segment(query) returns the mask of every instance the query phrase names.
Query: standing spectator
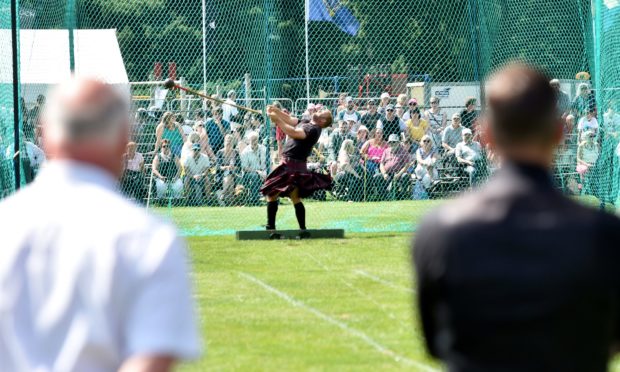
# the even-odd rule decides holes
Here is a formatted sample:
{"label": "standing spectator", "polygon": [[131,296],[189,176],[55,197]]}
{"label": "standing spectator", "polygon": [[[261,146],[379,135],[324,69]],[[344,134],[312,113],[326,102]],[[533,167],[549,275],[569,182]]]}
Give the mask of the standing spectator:
{"label": "standing spectator", "polygon": [[191,132],[193,132],[192,124],[194,124],[190,121],[186,120],[185,116],[181,113],[177,113],[175,116],[175,119],[177,123],[181,128],[186,138]]}
{"label": "standing spectator", "polygon": [[187,198],[190,204],[200,205],[204,202],[203,195],[208,196],[210,192],[210,187],[209,172],[211,165],[209,158],[205,155],[201,153],[201,147],[199,143],[194,143],[191,148],[192,153],[183,160],[184,178],[184,184]]}
{"label": "standing spectator", "polygon": [[577,97],[573,101],[571,109],[573,114],[579,119],[586,115],[589,111],[594,110],[596,105],[594,96],[591,92],[588,83],[581,83],[578,87],[578,93]]}
{"label": "standing spectator", "polygon": [[180,159],[181,164],[184,164],[185,160],[189,157],[193,156],[193,145],[196,144],[200,144],[200,136],[197,132],[193,132],[188,135],[187,139],[184,143],[182,149]]}
{"label": "standing spectator", "polygon": [[220,201],[222,205],[229,205],[233,198],[236,183],[236,179],[238,175],[240,162],[238,151],[234,147],[234,140],[232,134],[227,134],[224,138],[224,146],[216,153],[217,163],[217,172],[216,174],[218,186],[221,184],[222,189],[218,192]]}
{"label": "standing spectator", "polygon": [[552,79],[550,82],[551,87],[553,88],[556,93],[557,101],[557,107],[558,115],[563,118],[567,115],[570,110],[571,106],[570,98],[568,94],[561,90],[561,85],[559,79]]}
{"label": "standing spectator", "polygon": [[258,205],[260,197],[260,188],[266,177],[267,173],[267,152],[265,146],[259,144],[258,134],[252,133],[249,138],[249,144],[240,155],[241,168],[243,172],[242,183],[245,188],[248,192],[249,199],[248,201],[250,205]]}
{"label": "standing spectator", "polygon": [[482,149],[479,143],[473,140],[473,135],[470,129],[465,128],[462,132],[463,141],[458,144],[455,149],[455,156],[458,163],[464,166],[464,170],[469,176],[471,186],[476,186],[483,172],[483,162],[484,158],[482,153]]}
{"label": "standing spectator", "polygon": [[155,178],[155,182],[157,197],[160,199],[164,198],[167,192],[169,192],[168,198],[178,199],[182,197],[183,187],[183,183],[180,178],[181,170],[181,165],[178,157],[171,150],[170,141],[167,139],[163,139],[161,146],[161,151],[154,157],[152,165],[152,171]]}
{"label": "standing spectator", "polygon": [[593,174],[592,170],[596,164],[600,154],[600,149],[598,144],[595,140],[597,134],[593,131],[586,131],[583,136],[584,140],[579,145],[577,152],[577,165],[576,170],[579,174],[581,178],[581,183],[583,186],[582,193],[593,195],[592,174]]}
{"label": "standing spectator", "polygon": [[376,100],[370,98],[367,103],[367,111],[361,118],[361,125],[363,125],[367,128],[369,132],[372,132],[376,127],[382,116],[377,110]]}
{"label": "standing spectator", "polygon": [[395,108],[392,104],[387,105],[385,110],[386,114],[377,124],[383,131],[384,136],[388,137],[392,134],[396,134],[400,138],[402,133],[406,130],[406,126],[404,122],[400,118],[395,115]]}
{"label": "standing spectator", "polygon": [[210,144],[208,135],[207,131],[205,127],[206,123],[201,121],[197,121],[194,125],[193,130],[194,128],[194,133],[198,134],[198,141],[201,146],[201,152],[205,154],[209,157],[212,162],[215,162],[215,154],[212,149]]}
{"label": "standing spectator", "polygon": [[441,112],[440,101],[438,97],[431,97],[430,102],[431,108],[425,111],[424,116],[428,122],[430,126],[430,136],[434,146],[438,148],[442,147],[442,136],[443,132],[447,126],[447,114]]}
{"label": "standing spectator", "polygon": [[39,94],[36,99],[36,104],[30,111],[28,115],[30,122],[30,127],[34,132],[34,143],[38,146],[42,146],[41,139],[42,135],[41,126],[41,117],[45,109],[46,98],[43,94]]}
{"label": "standing spectator", "polygon": [[344,140],[349,139],[353,139],[348,129],[348,125],[346,121],[342,120],[338,122],[338,129],[333,131],[330,136],[329,141],[328,154],[328,158],[330,173],[334,176],[336,171],[337,165],[337,159],[338,153]]}
{"label": "standing spectator", "polygon": [[463,127],[469,129],[473,131],[476,120],[478,116],[478,112],[476,110],[477,101],[475,97],[471,97],[466,100],[465,105],[465,109],[461,111],[460,115]]}
{"label": "standing spectator", "polygon": [[405,122],[411,118],[411,111],[417,109],[419,110],[418,106],[417,99],[413,98],[409,100],[407,104],[408,108],[408,110],[403,114],[402,119]]}
{"label": "standing spectator", "polygon": [[445,165],[450,165],[454,164],[456,160],[454,157],[455,151],[457,144],[461,141],[464,128],[461,124],[461,119],[460,114],[454,113],[452,117],[452,121],[451,125],[445,128],[442,134],[442,146],[444,150],[444,162],[448,164]]}
{"label": "standing spectator", "polygon": [[421,140],[421,145],[416,152],[416,158],[417,164],[415,172],[417,178],[421,183],[425,190],[429,190],[433,183],[438,180],[438,172],[435,166],[438,159],[438,152],[433,146],[432,141],[429,135],[424,135]]}
{"label": "standing spectator", "polygon": [[596,117],[596,107],[591,107],[588,111],[586,116],[585,116],[580,119],[578,124],[579,142],[582,142],[584,139],[583,134],[587,132],[593,132],[598,137],[599,126],[598,121]]}
{"label": "standing spectator", "polygon": [[20,103],[19,103],[21,114],[22,126],[24,134],[26,140],[33,142],[35,141],[35,133],[34,128],[31,124],[29,117],[29,111],[24,97],[20,97]]}
{"label": "standing spectator", "polygon": [[221,107],[218,107],[213,110],[213,118],[207,121],[206,126],[206,130],[209,141],[213,152],[217,154],[217,152],[223,148],[224,144],[224,137],[227,135],[232,133],[230,123],[222,118],[222,113],[223,111]]}
{"label": "standing spectator", "polygon": [[337,160],[337,170],[334,179],[336,187],[334,191],[338,196],[340,198],[345,198],[351,201],[357,201],[361,200],[362,191],[359,158],[359,154],[352,139],[346,139],[342,144]]}
{"label": "standing spectator", "polygon": [[422,137],[426,135],[429,129],[429,126],[426,120],[422,119],[418,107],[411,111],[411,119],[408,120],[406,124],[407,126],[407,137],[410,139],[412,148],[410,150],[413,154],[420,145],[420,141]]}
{"label": "standing spectator", "polygon": [[175,115],[169,111],[163,114],[160,124],[156,127],[156,136],[155,153],[159,150],[163,140],[167,139],[171,148],[172,154],[178,157],[180,156],[183,144],[185,140],[185,135],[179,124],[175,122]]}
{"label": "standing spectator", "polygon": [[428,350],[455,371],[605,371],[619,336],[616,325],[619,316],[616,305],[620,300],[618,273],[619,259],[620,221],[610,214],[592,209],[563,196],[555,187],[550,174],[554,150],[560,140],[554,91],[550,88],[547,76],[528,67],[512,65],[491,77],[486,92],[491,141],[505,161],[504,165],[484,188],[441,206],[418,226],[413,247],[419,312]]}
{"label": "standing spectator", "polygon": [[380,175],[376,176],[384,182],[379,182],[379,189],[384,191],[383,195],[387,198],[387,192],[396,192],[408,178],[405,173],[410,162],[410,157],[408,152],[401,146],[399,134],[391,134],[388,140],[388,147],[383,153],[380,162]]}
{"label": "standing spectator", "polygon": [[222,111],[222,120],[231,123],[238,121],[237,117],[239,113],[238,109],[231,105],[236,105],[236,93],[234,90],[230,90],[227,94],[227,98],[222,106],[221,105]]}
{"label": "standing spectator", "polygon": [[383,154],[387,147],[387,144],[384,138],[383,132],[381,128],[376,128],[372,134],[372,138],[365,143],[362,148],[360,152],[365,161],[366,171],[368,175],[372,177],[376,173],[379,171],[379,164],[381,160]]}
{"label": "standing spectator", "polygon": [[361,117],[361,116],[355,109],[355,104],[352,98],[353,97],[347,97],[346,96],[345,101],[346,108],[338,113],[338,120],[341,121],[343,120],[346,121],[354,120],[356,123],[360,121]]}
{"label": "standing spectator", "polygon": [[134,205],[118,193],[117,185],[123,166],[122,157],[126,147],[130,125],[128,102],[111,86],[98,81],[71,78],[52,93],[42,119],[44,145],[50,160],[36,181],[0,203],[0,225],[4,231],[0,256],[0,281],[2,289],[0,331],[0,371],[170,371],[177,360],[199,356],[199,346],[185,245],[173,227]]}
{"label": "standing spectator", "polygon": [[381,94],[380,99],[380,103],[378,108],[378,112],[382,115],[385,115],[387,106],[390,102],[391,97],[389,93],[385,92]]}
{"label": "standing spectator", "polygon": [[121,190],[127,195],[138,201],[142,201],[144,198],[144,156],[139,152],[137,152],[137,144],[134,142],[129,142],[126,147],[126,152],[123,156],[123,173],[121,179]]}

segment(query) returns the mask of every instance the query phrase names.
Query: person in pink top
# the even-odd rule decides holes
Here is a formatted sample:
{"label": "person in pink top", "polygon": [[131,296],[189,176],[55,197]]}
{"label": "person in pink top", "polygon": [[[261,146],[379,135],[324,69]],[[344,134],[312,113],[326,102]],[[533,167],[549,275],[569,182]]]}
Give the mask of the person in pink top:
{"label": "person in pink top", "polygon": [[362,157],[365,161],[366,167],[366,171],[369,176],[372,176],[379,171],[379,164],[384,152],[387,148],[387,144],[383,137],[383,130],[380,128],[376,128],[373,134],[369,140],[363,145],[360,152]]}

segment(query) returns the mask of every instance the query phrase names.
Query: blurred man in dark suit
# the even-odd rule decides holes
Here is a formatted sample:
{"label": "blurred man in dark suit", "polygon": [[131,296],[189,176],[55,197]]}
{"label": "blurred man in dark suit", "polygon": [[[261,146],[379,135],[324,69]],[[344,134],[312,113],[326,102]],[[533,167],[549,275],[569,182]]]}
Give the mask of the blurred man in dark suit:
{"label": "blurred man in dark suit", "polygon": [[509,65],[495,74],[488,85],[485,121],[493,148],[502,158],[503,167],[485,187],[442,207],[426,218],[416,235],[413,254],[417,274],[418,302],[426,343],[431,354],[444,360],[451,371],[605,371],[612,347],[618,336],[620,221],[611,215],[587,208],[563,196],[552,184],[550,173],[555,148],[562,141],[562,123],[557,119],[555,93],[548,83],[549,78],[536,69],[523,65]]}

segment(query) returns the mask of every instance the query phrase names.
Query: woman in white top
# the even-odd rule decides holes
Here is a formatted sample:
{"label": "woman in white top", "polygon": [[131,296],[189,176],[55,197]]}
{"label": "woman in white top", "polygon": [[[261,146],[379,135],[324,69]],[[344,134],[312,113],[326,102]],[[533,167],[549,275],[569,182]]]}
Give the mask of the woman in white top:
{"label": "woman in white top", "polygon": [[359,157],[356,153],[356,148],[352,139],[346,139],[342,144],[338,156],[338,173],[344,172],[352,174],[355,178],[360,178],[359,174],[355,168],[359,161]]}
{"label": "woman in white top", "polygon": [[128,142],[126,149],[126,153],[123,155],[124,167],[123,175],[120,183],[122,191],[127,195],[137,200],[142,200],[144,196],[143,193],[143,184],[144,178],[143,174],[144,168],[144,158],[142,154],[136,151],[138,145],[134,142]]}
{"label": "woman in white top", "polygon": [[430,100],[431,108],[424,112],[424,117],[429,124],[429,129],[428,131],[433,142],[433,146],[436,148],[442,148],[442,132],[446,126],[447,120],[447,115],[441,111],[441,109],[439,105],[440,101],[438,97],[432,97]]}
{"label": "woman in white top", "polygon": [[430,135],[424,135],[421,140],[420,146],[416,151],[416,157],[417,165],[415,171],[417,179],[421,182],[425,189],[429,189],[433,182],[438,179],[438,173],[435,164],[438,159],[438,152],[434,149]]}
{"label": "woman in white top", "polygon": [[193,156],[193,152],[192,148],[193,144],[201,142],[200,141],[200,136],[197,132],[193,132],[188,135],[187,139],[184,143],[181,152],[180,162],[181,161],[182,165],[188,157]]}
{"label": "woman in white top", "polygon": [[586,132],[593,132],[595,137],[598,135],[599,125],[596,116],[596,112],[594,108],[588,110],[587,115],[581,118],[578,123],[579,139],[580,142],[583,142],[587,140],[584,136]]}

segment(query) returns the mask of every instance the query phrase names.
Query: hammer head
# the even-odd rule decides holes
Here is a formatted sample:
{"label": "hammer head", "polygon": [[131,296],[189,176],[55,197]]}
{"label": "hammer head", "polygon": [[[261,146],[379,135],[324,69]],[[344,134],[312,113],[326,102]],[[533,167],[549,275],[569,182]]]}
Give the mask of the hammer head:
{"label": "hammer head", "polygon": [[168,89],[172,89],[176,87],[176,85],[173,79],[168,79],[163,85],[164,88]]}

